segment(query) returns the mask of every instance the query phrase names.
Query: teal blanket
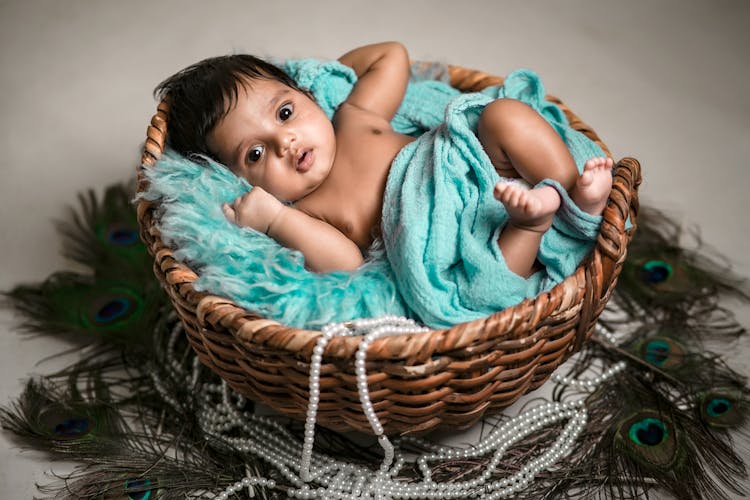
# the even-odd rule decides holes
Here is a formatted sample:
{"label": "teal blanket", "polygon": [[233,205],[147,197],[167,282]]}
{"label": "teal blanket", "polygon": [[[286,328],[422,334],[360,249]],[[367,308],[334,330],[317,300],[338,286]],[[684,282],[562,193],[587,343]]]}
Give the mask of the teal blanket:
{"label": "teal blanket", "polygon": [[[372,247],[368,261],[357,272],[317,274],[306,270],[301,253],[284,248],[265,235],[246,228],[238,228],[224,219],[220,206],[252,188],[215,162],[204,166],[168,151],[147,174],[151,185],[141,196],[150,200],[160,199],[159,228],[166,243],[176,248],[176,258],[188,262],[199,276],[195,288],[230,297],[242,307],[290,326],[317,329],[328,323],[393,314],[413,317],[435,328],[481,317],[497,310],[500,303],[508,305],[552,286],[571,272],[591,248],[599,219],[583,216],[568,200],[555,223],[555,229],[545,241],[545,251],[540,256],[547,269],[522,285],[517,297],[488,300],[497,291],[498,269],[502,272],[502,259],[492,245],[484,245],[492,262],[478,265],[479,241],[492,233],[502,221],[502,205],[487,198],[496,175],[471,132],[481,107],[494,97],[515,97],[531,104],[560,132],[580,166],[589,157],[602,154],[596,145],[569,127],[563,114],[556,106],[543,100],[544,91],[537,76],[530,72],[522,71],[509,75],[504,86],[487,89],[482,93],[464,96],[444,82],[416,78],[409,84],[403,103],[391,125],[399,132],[421,137],[400,153],[387,183],[416,187],[423,185],[438,193],[454,183],[452,197],[460,197],[465,187],[471,195],[451,208],[424,210],[436,202],[414,198],[407,191],[388,188],[388,198],[399,202],[383,214],[391,235],[401,235],[388,243],[387,260],[382,245]],[[356,79],[352,70],[334,61],[292,60],[281,65],[301,86],[309,88],[329,117],[351,91]],[[439,164],[428,166],[418,154],[452,136],[455,127],[460,133],[455,135],[458,147],[445,158],[463,160],[463,166],[443,171]],[[427,234],[439,228],[444,238],[443,224],[462,239],[468,230],[475,242],[463,248],[441,244]],[[476,168],[477,187],[462,184],[461,173]],[[413,213],[431,214],[432,220],[412,220]],[[416,227],[412,238],[399,228]],[[431,259],[444,269],[430,269]],[[479,209],[472,217],[468,211],[472,205]],[[433,290],[428,293],[421,289],[427,282]],[[467,295],[463,290],[468,283],[472,289]],[[562,241],[565,251],[557,252]],[[406,168],[416,162],[417,168]]]}
{"label": "teal blanket", "polygon": [[[533,93],[515,93],[506,85],[491,96],[484,94],[470,94],[455,97],[447,107],[444,123],[428,132],[402,150],[392,165],[386,188],[383,215],[383,238],[398,287],[408,305],[420,320],[431,327],[442,327],[487,316],[550,288],[573,272],[583,257],[592,249],[602,219],[580,210],[556,181],[546,180],[541,183],[555,187],[563,198],[562,208],[555,217],[552,228],[544,234],[538,258],[545,266],[529,278],[520,277],[508,269],[497,244],[498,231],[507,221],[507,211],[493,196],[493,187],[500,179],[475,134],[479,116],[483,108],[497,96],[520,98],[541,110],[542,90],[537,78],[528,71],[509,75],[508,82],[514,85],[520,80],[531,83],[538,91]],[[568,129],[565,122],[555,121],[554,125],[561,130],[580,170],[587,159],[602,153],[598,146]]]}

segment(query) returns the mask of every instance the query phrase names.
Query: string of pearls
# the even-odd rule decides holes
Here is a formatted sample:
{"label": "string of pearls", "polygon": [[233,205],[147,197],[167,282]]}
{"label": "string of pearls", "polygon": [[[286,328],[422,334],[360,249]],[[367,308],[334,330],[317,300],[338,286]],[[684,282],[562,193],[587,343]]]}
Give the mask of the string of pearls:
{"label": "string of pearls", "polygon": [[329,341],[337,332],[331,325],[327,325],[322,329],[322,334],[313,350],[311,361],[309,379],[309,397],[304,430],[304,438],[301,456],[301,466],[300,475],[303,482],[307,483],[312,480],[310,469],[312,458],[312,453],[314,442],[316,420],[319,401],[320,389],[319,383],[323,352]]}
{"label": "string of pearls", "polygon": [[[511,496],[527,487],[537,474],[567,454],[586,423],[586,413],[581,401],[542,405],[526,412],[507,422],[476,447],[462,450],[450,447],[439,447],[432,453],[417,457],[416,462],[423,477],[421,481],[405,484],[395,477],[407,458],[399,456],[394,467],[386,473],[381,470],[375,473],[368,469],[336,461],[324,456],[316,457],[311,476],[318,486],[303,482],[293,471],[301,469],[301,463],[295,456],[300,444],[269,418],[242,414],[231,401],[216,401],[214,408],[207,408],[201,416],[207,431],[227,441],[233,448],[265,460],[284,475],[286,479],[296,487],[288,490],[287,495],[293,498],[329,498],[333,499],[356,498],[503,498]],[[490,481],[500,460],[507,449],[533,432],[564,419],[569,419],[564,429],[546,451],[525,465],[514,475],[498,480]],[[437,483],[432,480],[428,462],[433,461],[480,457],[493,453],[492,459],[477,478],[450,483]],[[247,481],[237,481],[216,498],[226,498],[239,488],[248,485]],[[253,485],[275,487],[275,483],[251,478]],[[211,387],[213,393],[227,393],[226,384]],[[229,430],[241,428],[242,438],[228,437]]]}
{"label": "string of pearls", "polygon": [[394,448],[384,432],[370,399],[366,370],[366,358],[369,345],[375,340],[381,337],[423,332],[429,330],[410,319],[389,315],[378,318],[361,319],[346,323],[335,323],[327,325],[322,329],[322,334],[313,350],[311,361],[309,381],[309,398],[305,424],[304,441],[301,459],[302,466],[301,475],[303,481],[310,482],[310,467],[320,390],[319,381],[323,353],[330,339],[335,336],[362,336],[355,356],[355,371],[359,396],[363,411],[381,447],[384,451],[384,458],[380,468],[380,472],[386,472],[392,463],[394,456]]}
{"label": "string of pearls", "polygon": [[251,491],[253,486],[255,485],[271,489],[275,488],[276,484],[274,480],[268,479],[252,477],[246,477],[241,480],[231,485],[218,495],[214,497],[217,500],[228,500],[229,497],[244,487]]}
{"label": "string of pearls", "polygon": [[591,392],[597,388],[602,383],[611,378],[625,369],[627,365],[625,361],[619,361],[604,371],[599,375],[589,378],[571,378],[555,373],[551,377],[552,381],[560,384]]}
{"label": "string of pearls", "polygon": [[[180,322],[176,322],[170,333],[170,336],[167,343],[167,347],[164,353],[167,364],[170,368],[171,372],[178,377],[184,377],[185,375],[183,364],[177,361],[174,355],[176,343],[183,331],[183,327]],[[155,387],[162,399],[175,409],[179,409],[183,406],[166,390],[163,383],[158,376],[158,370],[150,370],[150,376]]]}
{"label": "string of pearls", "polygon": [[370,399],[366,370],[366,363],[367,351],[371,343],[377,339],[390,336],[424,332],[429,330],[410,320],[396,317],[386,317],[381,319],[369,320],[360,320],[354,324],[355,329],[360,329],[364,331],[368,331],[360,342],[355,357],[355,370],[358,392],[363,411],[380,445],[384,452],[384,457],[380,467],[380,473],[386,473],[392,464],[395,452],[393,445],[385,434],[374,408]]}
{"label": "string of pearls", "polygon": [[[199,422],[206,436],[216,446],[223,445],[269,464],[285,478],[286,488],[272,479],[248,475],[225,488],[213,498],[226,500],[244,487],[252,497],[253,487],[284,489],[287,497],[304,499],[319,498],[328,500],[363,498],[383,499],[508,498],[527,488],[537,475],[568,454],[586,425],[587,415],[583,400],[544,404],[528,410],[505,422],[475,446],[467,448],[440,446],[416,438],[404,437],[392,443],[385,434],[369,397],[366,368],[367,350],[374,341],[387,336],[418,332],[426,330],[410,320],[391,316],[325,326],[313,350],[309,377],[310,395],[302,443],[273,418],[243,411],[245,399],[231,390],[225,382],[217,384],[197,384],[200,378],[200,364],[193,358],[190,370],[173,355],[177,337],[182,333],[180,324],[173,330],[166,359],[176,375],[191,381],[196,389]],[[360,335],[362,339],[355,355],[355,370],[361,406],[385,455],[377,471],[342,461],[313,451],[316,418],[320,394],[319,380],[324,351],[331,338],[341,335]],[[514,474],[497,479],[497,468],[508,449],[531,434],[551,425],[558,425],[565,422],[562,430],[543,452],[537,453]],[[490,457],[476,477],[454,482],[435,482],[429,464],[446,460],[481,458]],[[583,381],[553,376],[563,383],[592,387],[603,382],[624,368],[624,363],[618,363],[599,376]],[[415,464],[422,477],[408,484],[397,476],[407,463]],[[400,452],[401,445],[409,442],[416,443],[429,451],[416,457]],[[157,390],[166,401],[173,399],[161,383],[156,383]]]}
{"label": "string of pearls", "polygon": [[[439,489],[448,486],[460,497],[464,495],[486,498],[501,498],[511,496],[526,488],[539,472],[546,469],[569,452],[587,422],[587,414],[582,400],[563,403],[550,403],[536,407],[514,418],[495,430],[477,446],[462,450],[450,447],[440,447],[432,454],[420,456],[416,461],[425,483],[432,484],[431,471],[428,465],[428,461],[463,458],[465,459],[485,456],[492,452],[492,458],[478,477],[464,481],[434,486]],[[568,422],[553,444],[542,454],[523,466],[517,473],[506,478],[490,482],[490,479],[508,448],[544,427],[568,418]]]}
{"label": "string of pearls", "polygon": [[619,342],[617,338],[614,333],[608,330],[602,326],[598,324],[595,329],[596,335],[604,339],[608,342],[613,345],[618,345]]}

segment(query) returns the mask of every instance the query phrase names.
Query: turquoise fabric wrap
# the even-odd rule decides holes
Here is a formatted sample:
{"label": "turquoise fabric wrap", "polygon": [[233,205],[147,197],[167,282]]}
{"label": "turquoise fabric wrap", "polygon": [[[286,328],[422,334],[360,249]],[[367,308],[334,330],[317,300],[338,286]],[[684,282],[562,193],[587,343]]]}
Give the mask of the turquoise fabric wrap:
{"label": "turquoise fabric wrap", "polygon": [[569,127],[556,105],[550,108],[544,98],[544,90],[536,75],[524,70],[509,75],[503,87],[483,93],[461,95],[452,99],[446,110],[444,123],[424,134],[401,151],[393,163],[387,182],[383,213],[383,238],[396,281],[405,301],[420,320],[435,329],[487,316],[550,288],[573,272],[581,259],[592,249],[602,217],[588,214],[580,210],[556,181],[546,180],[541,183],[555,187],[564,200],[550,230],[545,233],[538,256],[545,268],[528,278],[520,277],[508,269],[497,244],[497,235],[508,218],[506,210],[493,196],[493,187],[500,179],[476,136],[477,122],[484,107],[498,97],[510,97],[526,102],[539,111],[559,131],[569,147],[580,171],[587,158],[604,155],[597,145]]}
{"label": "turquoise fabric wrap", "polygon": [[[533,106],[557,129],[572,151],[580,168],[587,158],[603,154],[596,145],[570,127],[559,108],[543,100],[544,90],[536,74],[523,70],[510,75],[503,86],[486,89],[482,93],[463,95],[443,82],[428,80],[410,82],[402,105],[392,123],[396,131],[421,137],[400,153],[389,177],[384,227],[394,240],[388,243],[389,262],[381,245],[372,248],[367,263],[354,273],[314,273],[306,270],[301,253],[282,247],[264,234],[226,222],[219,206],[252,188],[220,165],[210,162],[207,167],[167,151],[153,169],[145,171],[151,186],[140,196],[152,200],[160,199],[159,228],[166,243],[177,248],[176,258],[189,262],[199,276],[195,288],[230,297],[243,307],[290,326],[317,329],[328,323],[393,314],[413,317],[432,327],[441,327],[481,317],[552,286],[572,272],[591,247],[601,219],[582,214],[563,193],[566,201],[544,243],[540,258],[548,269],[525,281],[507,271],[494,242],[505,215],[503,207],[490,195],[497,176],[473,133],[481,108],[494,97],[516,97]],[[289,60],[280,65],[302,86],[309,89],[325,112],[331,117],[357,81],[353,71],[337,61]],[[407,191],[432,191],[432,199]],[[451,166],[444,170],[442,159]],[[451,245],[458,239],[466,244]],[[434,156],[442,161],[428,162]],[[405,189],[393,189],[401,183]]]}

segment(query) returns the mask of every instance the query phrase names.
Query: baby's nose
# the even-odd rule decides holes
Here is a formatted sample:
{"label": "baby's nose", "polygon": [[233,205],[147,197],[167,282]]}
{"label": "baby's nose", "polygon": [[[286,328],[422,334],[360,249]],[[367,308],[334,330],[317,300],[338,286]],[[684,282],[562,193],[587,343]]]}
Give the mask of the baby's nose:
{"label": "baby's nose", "polygon": [[296,137],[292,134],[282,134],[279,138],[277,142],[277,153],[280,155],[286,154],[291,148],[293,144],[296,140]]}

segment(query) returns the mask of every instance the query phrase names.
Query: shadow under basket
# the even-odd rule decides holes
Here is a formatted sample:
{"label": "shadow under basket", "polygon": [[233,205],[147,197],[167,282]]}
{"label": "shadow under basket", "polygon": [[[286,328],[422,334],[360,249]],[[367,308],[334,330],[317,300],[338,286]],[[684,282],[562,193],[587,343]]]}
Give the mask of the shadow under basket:
{"label": "shadow under basket", "polygon": [[[620,159],[614,170],[614,183],[594,250],[569,277],[549,291],[487,317],[445,329],[379,338],[368,346],[366,366],[369,397],[386,434],[419,434],[439,428],[465,429],[486,415],[499,412],[524,394],[541,386],[558,366],[587,341],[616,284],[636,222],[638,207],[637,189],[641,181],[640,164],[633,158]],[[188,338],[200,361],[224,379],[235,391],[294,419],[304,420],[308,406],[310,361],[321,332],[288,327],[241,308],[228,299],[195,290],[196,272],[174,258],[173,250],[165,245],[155,223],[157,203],[141,200],[137,206],[141,235],[155,259],[154,269],[185,326]],[[333,337],[324,349],[320,373],[317,424],[333,430],[374,433],[360,403],[354,361],[360,337]],[[152,167],[164,150],[169,107],[162,101],[149,125],[141,165]],[[503,78],[456,66],[450,66],[451,85],[465,92],[503,83]],[[596,133],[555,97],[546,97],[563,109],[574,129],[579,130],[609,152]],[[139,167],[138,190],[143,191],[148,183]],[[625,230],[628,217],[633,225]]]}

